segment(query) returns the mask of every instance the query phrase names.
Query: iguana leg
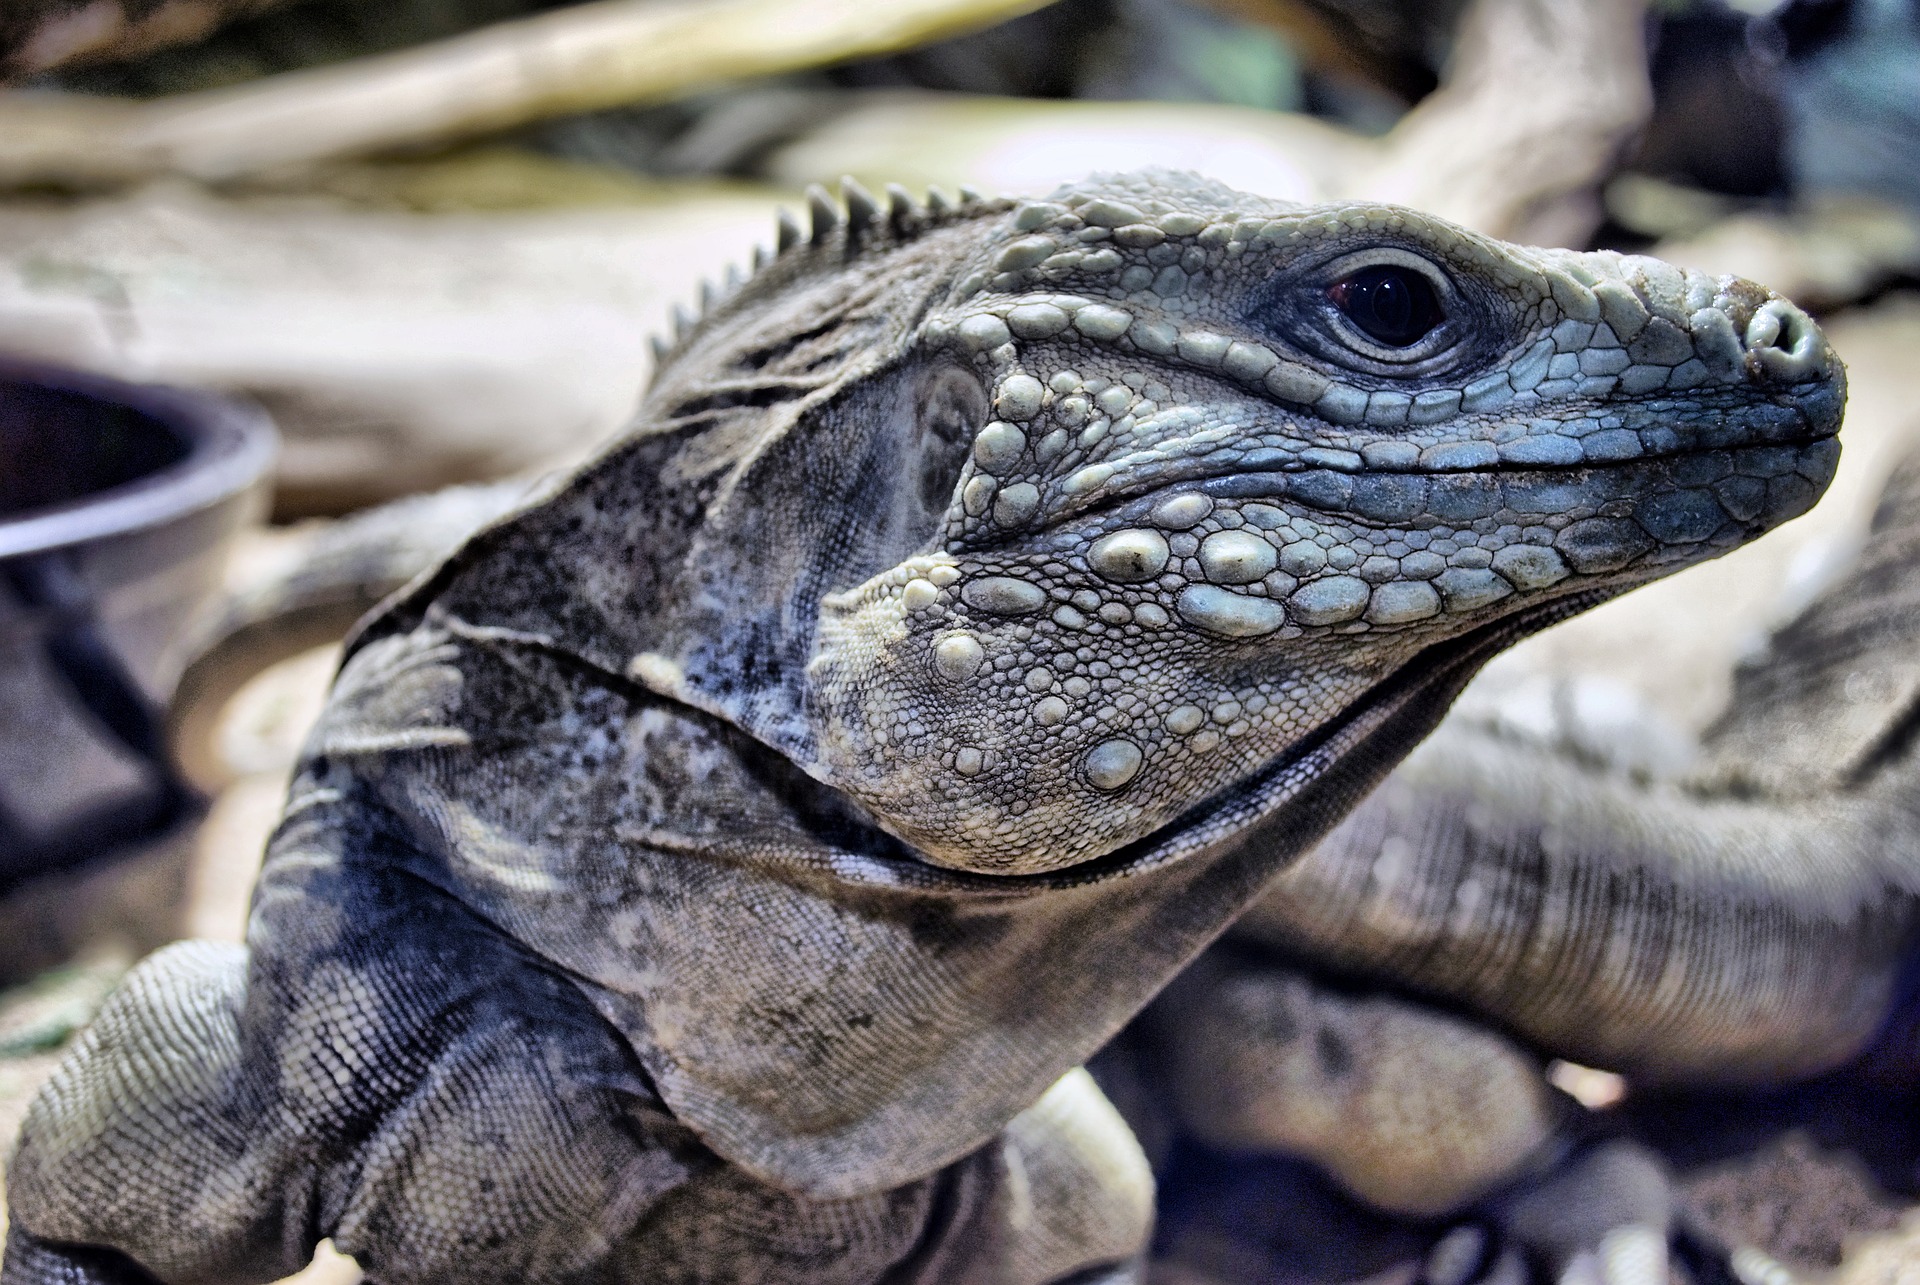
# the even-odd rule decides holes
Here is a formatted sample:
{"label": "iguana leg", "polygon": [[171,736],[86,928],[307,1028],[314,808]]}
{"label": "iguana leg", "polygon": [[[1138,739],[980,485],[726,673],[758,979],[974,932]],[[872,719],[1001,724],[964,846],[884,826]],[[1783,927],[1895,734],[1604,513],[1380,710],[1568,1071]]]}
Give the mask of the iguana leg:
{"label": "iguana leg", "polygon": [[10,1229],[5,1251],[4,1279],[8,1282],[30,1282],[34,1285],[153,1285],[155,1279],[124,1255],[109,1249],[51,1244],[14,1227]]}
{"label": "iguana leg", "polygon": [[3,1285],[119,1281],[270,1282],[299,1269],[326,1235],[381,1282],[702,1282],[1044,1285],[1096,1270],[1122,1281],[1147,1240],[1152,1184],[1130,1134],[1083,1073],[1071,1074],[981,1150],[932,1176],[893,1190],[831,1201],[778,1189],[725,1162],[663,1107],[634,1057],[571,980],[545,967],[432,886],[404,872],[402,843],[328,790],[296,797],[257,894],[247,951],[192,942],[165,950],[132,973],[32,1106],[9,1181],[14,1230]]}
{"label": "iguana leg", "polygon": [[1550,1157],[1573,1105],[1545,1081],[1543,1063],[1499,1034],[1436,1010],[1385,995],[1358,995],[1332,989],[1260,954],[1229,945],[1209,950],[1148,1008],[1140,1023],[1152,1067],[1182,1131],[1217,1150],[1289,1153],[1316,1162],[1350,1191],[1377,1208],[1422,1218],[1459,1212]]}
{"label": "iguana leg", "polygon": [[657,1200],[699,1169],[719,1166],[663,1112],[649,1112],[645,1083],[581,995],[431,890],[379,863],[396,854],[362,826],[316,821],[311,801],[281,832],[255,907],[251,952],[193,943],[168,949],[139,968],[71,1052],[30,1110],[9,1185],[14,1225],[31,1236],[9,1260],[5,1285],[97,1275],[97,1255],[57,1252],[59,1244],[115,1249],[162,1281],[268,1282],[292,1273],[327,1234],[382,1279],[585,1280]]}
{"label": "iguana leg", "polygon": [[[9,1177],[12,1228],[2,1276],[6,1285],[150,1280],[133,1262],[163,1278],[272,1281],[305,1265],[312,1247],[289,1235],[300,1192],[282,1189],[291,1139],[273,1121],[242,1064],[240,1027],[247,957],[241,947],[185,942],[161,951],[131,973],[32,1103]],[[97,1247],[79,1252],[58,1248],[63,1241]]]}

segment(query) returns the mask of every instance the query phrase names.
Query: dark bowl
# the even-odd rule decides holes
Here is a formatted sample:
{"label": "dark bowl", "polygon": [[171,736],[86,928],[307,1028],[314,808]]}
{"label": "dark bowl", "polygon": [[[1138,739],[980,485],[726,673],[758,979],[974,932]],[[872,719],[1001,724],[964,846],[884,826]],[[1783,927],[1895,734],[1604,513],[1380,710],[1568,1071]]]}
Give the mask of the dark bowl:
{"label": "dark bowl", "polygon": [[263,514],[276,436],[262,411],[207,394],[125,382],[0,358],[0,891],[42,873],[87,862],[166,832],[196,807],[164,753],[163,711],[187,656],[193,620],[217,592],[231,540]]}

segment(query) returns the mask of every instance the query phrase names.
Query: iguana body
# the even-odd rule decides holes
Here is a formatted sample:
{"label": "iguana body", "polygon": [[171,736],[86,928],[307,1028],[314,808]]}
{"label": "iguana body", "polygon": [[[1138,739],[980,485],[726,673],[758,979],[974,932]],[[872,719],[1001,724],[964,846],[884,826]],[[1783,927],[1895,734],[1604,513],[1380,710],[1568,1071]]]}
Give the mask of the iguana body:
{"label": "iguana body", "polygon": [[1037,1281],[1129,1278],[1148,1227],[1146,1171],[1118,1119],[1073,1067],[1095,1050],[1428,731],[1473,669],[1505,642],[1638,582],[1737,544],[1811,505],[1834,463],[1841,374],[1810,320],[1750,283],[1689,277],[1649,261],[1511,248],[1392,207],[1292,208],[1175,176],[1097,180],[1036,203],[815,202],[812,236],[783,229],[781,254],[694,326],[666,361],[631,434],[466,547],[361,630],[305,756],[257,891],[247,953],[186,945],[155,956],[109,1005],[34,1106],[11,1175],[7,1281],[272,1279],[328,1234],[380,1280]]}

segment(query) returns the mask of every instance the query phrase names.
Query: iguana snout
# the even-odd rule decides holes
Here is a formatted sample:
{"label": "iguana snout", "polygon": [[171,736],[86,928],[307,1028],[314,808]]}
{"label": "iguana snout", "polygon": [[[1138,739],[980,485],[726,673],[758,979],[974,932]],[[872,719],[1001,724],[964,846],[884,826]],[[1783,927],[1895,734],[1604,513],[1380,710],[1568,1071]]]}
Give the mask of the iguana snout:
{"label": "iguana snout", "polygon": [[1412,211],[1368,204],[1248,213],[1248,197],[1160,179],[1094,182],[1015,208],[914,337],[917,347],[978,376],[980,416],[935,546],[824,602],[809,678],[825,774],[938,864],[999,874],[1050,871],[1112,852],[1283,759],[1430,646],[1559,597],[1613,593],[1742,543],[1809,508],[1832,475],[1845,377],[1814,321],[1750,282],[1683,272],[1652,259],[1506,246]]}

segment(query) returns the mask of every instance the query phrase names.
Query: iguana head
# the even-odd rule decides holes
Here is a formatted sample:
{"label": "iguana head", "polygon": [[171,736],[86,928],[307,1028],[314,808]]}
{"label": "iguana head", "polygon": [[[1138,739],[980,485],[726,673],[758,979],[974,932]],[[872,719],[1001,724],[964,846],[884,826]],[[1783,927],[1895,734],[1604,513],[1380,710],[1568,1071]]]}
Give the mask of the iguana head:
{"label": "iguana head", "polygon": [[1509,246],[1406,209],[1366,204],[1292,207],[1187,176],[1156,173],[1092,180],[1039,200],[920,206],[896,190],[884,208],[853,187],[843,210],[816,191],[811,235],[783,222],[780,253],[682,327],[630,432],[520,515],[482,534],[372,624],[363,639],[437,611],[538,643],[735,725],[853,801],[930,863],[997,875],[1047,872],[1129,849],[1153,862],[1276,815],[1311,782],[1350,791],[1379,776],[1493,648],[1609,595],[1739,545],[1811,506],[1835,468],[1845,375],[1810,318],[1759,285],[1681,271],[1650,259]]}
{"label": "iguana head", "polygon": [[1594,600],[1731,548],[1808,509],[1833,474],[1843,371],[1807,314],[1755,284],[1683,272],[1652,259],[1509,246],[1406,209],[1364,204],[1290,208],[1191,179],[1157,175],[1091,181],[997,214],[903,346],[914,431],[894,460],[900,507],[926,513],[925,540],[907,557],[823,599],[807,681],[820,773],[940,865],[985,872],[1032,873],[1084,862],[1138,838],[1296,750],[1434,644],[1558,599]]}

